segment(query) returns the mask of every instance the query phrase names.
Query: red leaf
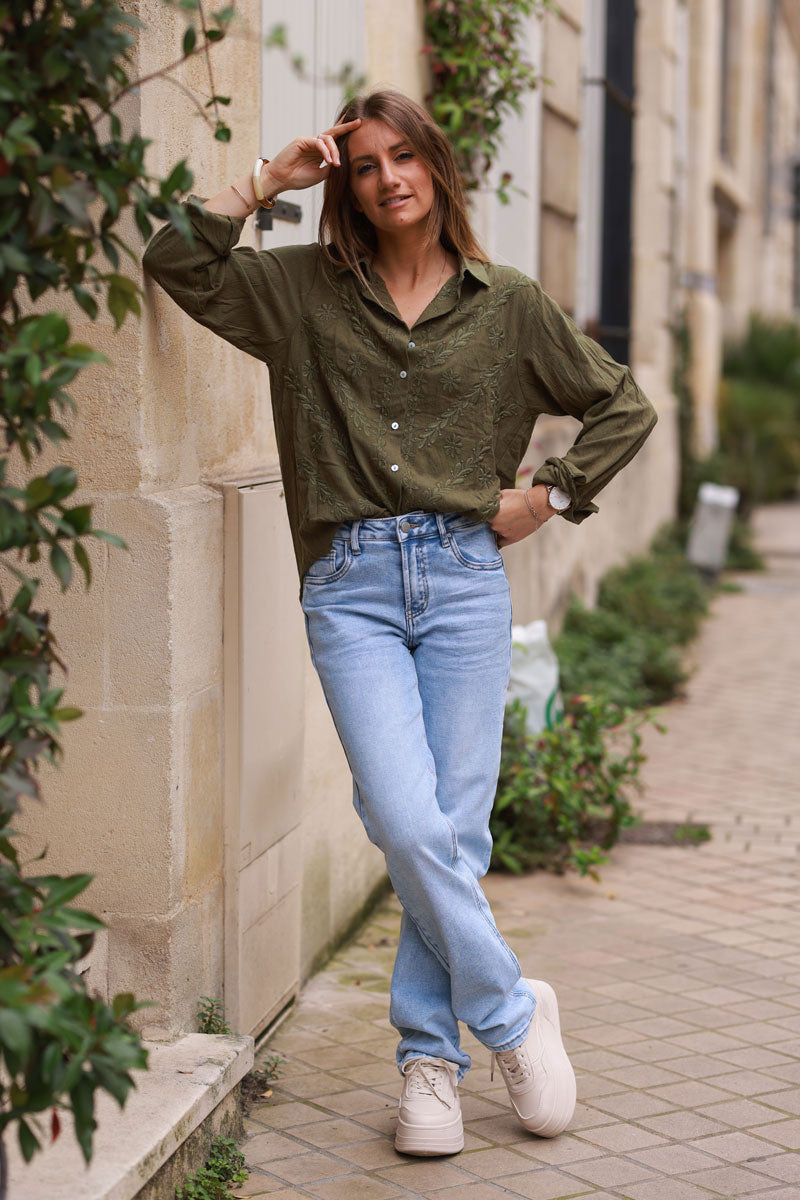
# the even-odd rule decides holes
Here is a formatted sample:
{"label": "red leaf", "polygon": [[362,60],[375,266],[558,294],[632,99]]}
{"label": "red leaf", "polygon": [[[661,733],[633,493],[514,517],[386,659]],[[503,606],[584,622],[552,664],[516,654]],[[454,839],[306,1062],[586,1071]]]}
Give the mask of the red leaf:
{"label": "red leaf", "polygon": [[53,1108],[51,1118],[51,1142],[55,1142],[60,1133],[61,1125],[57,1110]]}

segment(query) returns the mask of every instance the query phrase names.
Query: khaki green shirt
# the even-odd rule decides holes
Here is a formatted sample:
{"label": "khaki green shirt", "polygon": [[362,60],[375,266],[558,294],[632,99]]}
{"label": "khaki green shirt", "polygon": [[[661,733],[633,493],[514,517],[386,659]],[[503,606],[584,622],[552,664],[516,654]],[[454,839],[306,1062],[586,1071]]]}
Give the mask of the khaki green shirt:
{"label": "khaki green shirt", "polygon": [[192,318],[268,365],[277,443],[292,537],[301,580],[310,564],[329,550],[337,527],[344,519],[387,517],[411,511],[461,512],[488,521],[498,512],[501,488],[512,488],[539,413],[568,414],[583,422],[577,438],[564,457],[549,457],[533,475],[533,483],[555,483],[572,498],[564,518],[576,524],[598,509],[591,499],[636,453],[656,423],[656,412],[629,372],[576,326],[536,281],[516,269],[464,259],[409,331],[381,278],[365,264],[369,288],[349,268],[333,268],[317,243],[264,250],[236,246],[246,219],[207,213],[200,198],[191,195],[185,205],[194,233],[194,245],[168,224],[149,240],[143,267]]}

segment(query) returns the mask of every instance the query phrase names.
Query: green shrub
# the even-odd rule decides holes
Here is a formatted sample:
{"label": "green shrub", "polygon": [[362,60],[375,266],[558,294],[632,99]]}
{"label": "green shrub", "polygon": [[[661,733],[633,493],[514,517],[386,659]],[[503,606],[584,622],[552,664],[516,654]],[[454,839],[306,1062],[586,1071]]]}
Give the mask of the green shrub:
{"label": "green shrub", "polygon": [[652,541],[650,552],[609,571],[600,582],[596,607],[590,610],[576,597],[571,598],[560,633],[553,641],[559,664],[562,691],[566,694],[592,693],[622,707],[637,708],[663,703],[677,695],[687,678],[678,648],[693,637],[708,606],[709,586],[686,559],[682,548],[686,530],[676,524],[664,526]]}
{"label": "green shrub", "polygon": [[[741,495],[737,515],[746,522],[756,505],[795,497],[800,473],[800,323],[768,320],[753,314],[745,337],[726,346],[719,392],[717,448],[704,460],[695,459],[692,448],[693,404],[689,379],[690,340],[685,316],[674,326],[676,367],[672,386],[678,399],[680,456],[679,517],[687,520],[693,512],[700,482],[709,481],[736,487]],[[732,560],[727,563],[741,569],[760,569],[763,563],[735,528]]]}
{"label": "green shrub", "polygon": [[570,867],[597,879],[596,866],[605,861],[622,828],[636,823],[626,790],[639,787],[638,772],[645,757],[641,750],[641,725],[654,719],[649,713],[636,713],[591,695],[572,695],[566,702],[563,716],[553,727],[533,736],[525,728],[525,707],[517,699],[506,709],[498,789],[490,826],[494,842],[492,866],[518,873],[528,869],[545,869],[561,874]]}
{"label": "green shrub", "polygon": [[230,1187],[241,1183],[248,1178],[248,1172],[245,1167],[245,1157],[238,1149],[234,1140],[229,1138],[218,1137],[212,1143],[208,1157],[204,1166],[177,1188],[175,1194],[176,1200],[226,1200],[230,1195]]}
{"label": "green shrub", "polygon": [[198,1032],[209,1034],[230,1034],[232,1031],[225,1014],[225,1008],[222,1001],[208,996],[202,996],[196,1015],[198,1026]]}
{"label": "green shrub", "polygon": [[723,373],[726,377],[752,379],[794,388],[800,414],[800,325],[793,321],[766,319],[754,314],[750,319],[747,333],[743,339],[726,345],[723,361]]}
{"label": "green shrub", "polygon": [[668,643],[683,645],[694,637],[708,605],[707,588],[696,571],[687,564],[683,553],[673,549],[665,537],[654,542],[649,555],[631,559],[626,564],[613,568],[606,573],[599,585],[597,601],[598,608],[614,615],[627,625],[661,638]]}
{"label": "green shrub", "polygon": [[[150,236],[153,218],[169,218],[189,229],[178,195],[193,184],[183,159],[163,178],[145,172],[147,141],[117,107],[145,81],[135,76],[137,18],[115,0],[4,0],[0,25],[0,191],[2,198],[0,269],[0,566],[7,572],[0,593],[0,1197],[5,1190],[5,1141],[15,1126],[24,1161],[59,1135],[63,1112],[71,1112],[78,1144],[87,1163],[91,1159],[96,1093],[108,1092],[121,1107],[134,1084],[131,1070],[147,1068],[147,1053],[129,1018],[144,1004],[121,992],[108,1004],[92,994],[79,964],[104,922],[69,903],[89,886],[90,874],[32,876],[14,848],[14,821],[25,803],[42,800],[39,772],[43,760],[56,767],[62,761],[61,723],[81,718],[82,710],[62,702],[64,688],[51,686],[53,670],[66,670],[40,590],[43,576],[52,574],[64,593],[81,571],[87,589],[91,583],[90,538],[121,548],[126,545],[117,535],[94,527],[93,504],[75,501],[79,480],[74,465],[56,462],[70,433],[62,420],[77,408],[71,389],[83,369],[107,359],[73,337],[66,312],[84,329],[106,308],[118,331],[129,314],[139,314],[141,287],[120,263],[121,254],[140,262],[133,234]],[[207,55],[232,19],[233,9],[205,13],[181,0],[184,60],[195,54]],[[213,96],[199,111],[223,141],[231,136],[218,113],[227,98]],[[49,823],[55,830],[64,815],[54,812]],[[87,793],[94,782],[85,765]]]}
{"label": "green shrub", "polygon": [[[91,992],[77,965],[91,948],[96,931],[106,927],[98,917],[71,904],[89,885],[92,875],[78,874],[66,877],[26,873],[11,840],[15,833],[7,828],[0,833],[0,1064],[4,1081],[0,1093],[0,1139],[15,1122],[22,1156],[28,1162],[39,1148],[60,1135],[62,1113],[71,1111],[77,1140],[86,1161],[90,1161],[96,1121],[94,1111],[96,1091],[107,1091],[122,1108],[134,1083],[132,1070],[146,1068],[148,1054],[128,1017],[150,1001],[136,1001],[131,993],[118,993],[109,1004]],[[5,1173],[0,1169],[0,1194]]]}
{"label": "green shrub", "polygon": [[570,602],[562,631],[554,640],[554,648],[558,658],[562,691],[574,694],[590,693],[622,706],[638,709],[667,701],[678,694],[687,677],[678,651],[659,636],[633,628],[615,613],[599,609],[589,610],[574,596]]}
{"label": "green shrub", "polygon": [[737,514],[734,518],[726,558],[726,569],[733,570],[766,570],[765,560],[755,547],[753,533],[751,526],[743,517]]}
{"label": "green shrub", "polygon": [[736,487],[740,493],[739,512],[747,517],[756,505],[791,498],[796,494],[800,465],[800,397],[800,384],[793,388],[750,379],[726,378],[720,383],[719,424],[719,446],[704,465],[704,477]]}
{"label": "green shrub", "polygon": [[688,469],[688,494],[693,504],[700,481],[708,480],[736,487],[740,492],[739,515],[747,520],[756,505],[788,499],[796,496],[800,474],[800,325],[794,322],[773,321],[752,316],[745,338],[726,346],[719,392],[718,417],[718,447],[704,461],[692,461]]}

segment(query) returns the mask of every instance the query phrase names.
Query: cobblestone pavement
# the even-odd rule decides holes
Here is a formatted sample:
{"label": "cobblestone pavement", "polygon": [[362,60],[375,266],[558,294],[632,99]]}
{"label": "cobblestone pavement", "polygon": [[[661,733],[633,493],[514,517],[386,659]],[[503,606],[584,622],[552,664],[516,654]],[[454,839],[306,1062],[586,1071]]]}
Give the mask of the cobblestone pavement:
{"label": "cobblestone pavement", "polygon": [[694,671],[686,697],[661,710],[669,733],[647,732],[645,816],[709,822],[714,839],[696,847],[623,845],[616,848],[599,884],[575,878],[489,876],[485,885],[499,925],[518,954],[526,974],[550,980],[558,991],[567,1045],[578,1076],[579,1105],[569,1131],[552,1141],[525,1134],[512,1117],[502,1079],[489,1083],[489,1054],[467,1034],[465,1043],[475,1062],[461,1088],[467,1137],[464,1153],[444,1159],[412,1159],[396,1154],[391,1143],[400,1079],[394,1064],[395,1035],[387,1021],[388,983],[400,915],[395,899],[382,905],[364,929],[305,989],[294,1016],[278,1032],[268,1048],[287,1059],[272,1099],[252,1109],[244,1148],[252,1175],[236,1195],[327,1200],[388,1200],[401,1196],[485,1200],[507,1196],[541,1200],[578,1196],[638,1200],[700,1200],[707,1197],[788,1200],[800,1198],[800,823],[797,801],[800,757],[797,691],[800,668],[800,508],[785,504],[757,513],[758,542],[769,561],[769,572],[736,576],[744,591],[720,594],[691,654]]}

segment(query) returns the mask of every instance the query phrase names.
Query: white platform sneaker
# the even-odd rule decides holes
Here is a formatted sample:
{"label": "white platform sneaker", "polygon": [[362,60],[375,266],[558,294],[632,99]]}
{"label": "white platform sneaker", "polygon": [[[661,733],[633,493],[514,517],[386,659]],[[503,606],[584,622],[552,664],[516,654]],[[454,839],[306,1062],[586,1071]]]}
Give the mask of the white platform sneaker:
{"label": "white platform sneaker", "polygon": [[574,1113],[576,1102],[576,1084],[574,1072],[562,1043],[556,996],[552,987],[544,981],[526,979],[536,998],[536,1007],[529,1032],[524,1042],[514,1049],[493,1054],[491,1075],[496,1060],[504,1077],[515,1113],[524,1128],[543,1137],[554,1137],[566,1128]]}
{"label": "white platform sneaker", "polygon": [[464,1148],[464,1138],[460,1102],[457,1087],[457,1065],[436,1057],[418,1057],[406,1061],[402,1069],[405,1077],[400,1101],[395,1148],[399,1153],[420,1156],[455,1154]]}

